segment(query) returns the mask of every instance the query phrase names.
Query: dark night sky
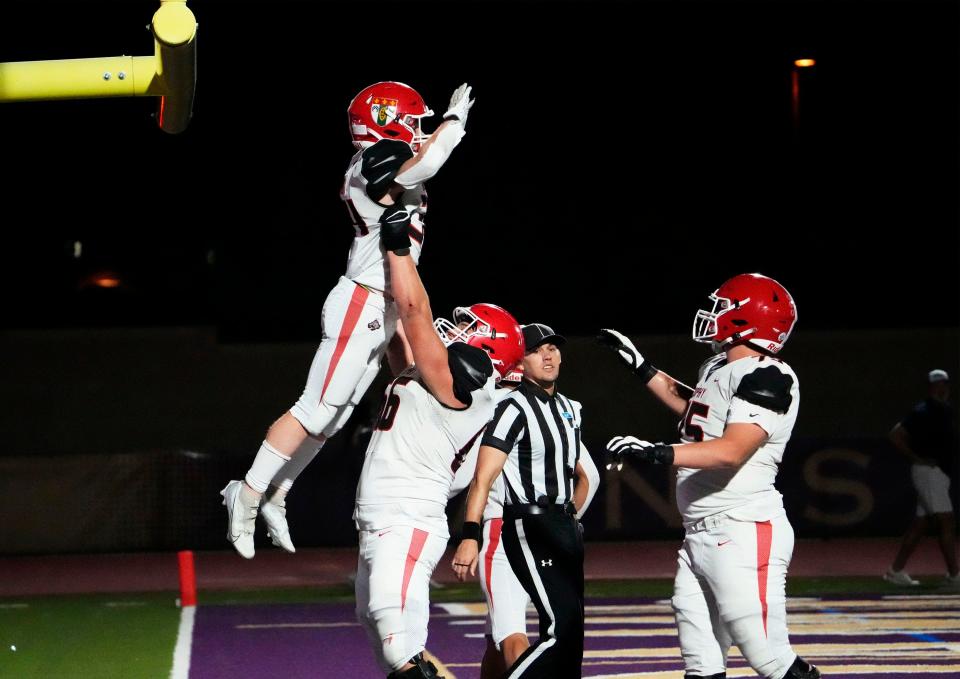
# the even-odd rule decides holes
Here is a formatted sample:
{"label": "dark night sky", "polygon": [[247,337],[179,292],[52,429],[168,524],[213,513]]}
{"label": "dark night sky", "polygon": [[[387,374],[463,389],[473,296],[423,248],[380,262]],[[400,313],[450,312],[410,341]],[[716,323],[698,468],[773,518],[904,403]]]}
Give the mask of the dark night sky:
{"label": "dark night sky", "polygon": [[[471,82],[477,99],[464,141],[429,187],[431,208],[421,269],[438,316],[457,304],[492,300],[524,320],[544,320],[573,335],[610,323],[627,332],[684,333],[705,296],[729,275],[756,270],[780,279],[793,293],[805,328],[955,327],[960,317],[958,218],[958,93],[960,54],[958,3],[926,0],[803,2],[470,2],[428,3],[204,2],[189,2],[199,22],[198,83],[193,122],[182,136],[164,135],[150,121],[155,102],[146,99],[0,104],[4,165],[3,327],[206,323],[219,325],[225,340],[316,339],[322,300],[342,272],[352,232],[337,190],[351,152],[345,108],[357,90],[376,80],[395,79],[414,85],[439,115],[457,84]],[[56,3],[8,2],[0,29],[0,61],[150,54],[153,41],[144,29],[159,2]],[[790,75],[793,58],[812,55],[819,65],[802,74],[799,130],[791,122]],[[109,291],[82,288],[84,277],[103,268],[119,272],[127,287]],[[73,241],[84,243],[83,258],[72,258]]]}

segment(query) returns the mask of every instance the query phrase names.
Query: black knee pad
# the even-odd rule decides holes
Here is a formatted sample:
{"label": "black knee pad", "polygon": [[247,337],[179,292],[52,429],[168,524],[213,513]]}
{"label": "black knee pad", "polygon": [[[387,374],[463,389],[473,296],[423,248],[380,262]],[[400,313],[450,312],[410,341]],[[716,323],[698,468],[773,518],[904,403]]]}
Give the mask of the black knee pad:
{"label": "black knee pad", "polygon": [[820,679],[821,674],[818,668],[805,660],[798,655],[785,675],[786,679]]}
{"label": "black knee pad", "polygon": [[726,675],[725,672],[709,675],[698,675],[687,673],[684,675],[684,679],[726,679]]}
{"label": "black knee pad", "polygon": [[426,661],[423,657],[421,653],[408,660],[415,666],[404,671],[395,671],[388,676],[387,679],[443,679],[436,667],[432,662]]}

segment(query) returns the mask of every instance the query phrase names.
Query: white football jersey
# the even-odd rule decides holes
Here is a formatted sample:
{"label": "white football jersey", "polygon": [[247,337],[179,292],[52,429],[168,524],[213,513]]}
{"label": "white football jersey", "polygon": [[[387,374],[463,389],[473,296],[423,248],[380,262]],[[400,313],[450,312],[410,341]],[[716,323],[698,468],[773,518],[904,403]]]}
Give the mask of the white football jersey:
{"label": "white football jersey", "polygon": [[[480,444],[482,437],[478,437],[460,466],[456,471],[455,478],[449,493],[451,499],[469,486],[472,481],[475,472]],[[488,500],[483,513],[483,522],[493,518],[501,518],[503,514],[504,489],[502,473],[497,478],[492,485],[488,496]],[[495,404],[505,399],[511,393],[512,389],[500,388],[495,391]]]}
{"label": "white football jersey", "polygon": [[376,530],[392,525],[409,525],[433,533],[448,535],[445,508],[456,471],[479,439],[494,411],[495,381],[491,374],[482,388],[472,391],[472,405],[463,409],[453,409],[442,404],[419,382],[419,374],[415,366],[401,373],[387,389],[385,403],[368,447],[358,486],[354,517],[358,530]]}
{"label": "white football jersey", "polygon": [[685,522],[693,522],[721,512],[739,520],[763,521],[783,513],[782,495],[773,487],[779,465],[796,420],[799,406],[799,383],[793,370],[781,360],[766,356],[745,357],[728,364],[721,353],[707,361],[701,368],[700,377],[679,427],[683,443],[720,438],[729,423],[751,423],[761,426],[768,435],[767,441],[739,468],[696,469],[679,467],[677,471],[677,505]]}
{"label": "white football jersey", "polygon": [[[364,174],[364,153],[369,152],[369,148],[354,155],[347,170],[340,194],[346,205],[355,230],[355,236],[348,257],[346,277],[360,284],[382,291],[388,291],[390,278],[387,269],[387,262],[380,238],[380,218],[388,206],[375,201],[367,194],[368,181]],[[427,196],[425,186],[421,184],[405,190],[397,200],[411,215],[410,235],[412,256],[415,264],[418,263],[424,236],[424,225],[427,206]]]}

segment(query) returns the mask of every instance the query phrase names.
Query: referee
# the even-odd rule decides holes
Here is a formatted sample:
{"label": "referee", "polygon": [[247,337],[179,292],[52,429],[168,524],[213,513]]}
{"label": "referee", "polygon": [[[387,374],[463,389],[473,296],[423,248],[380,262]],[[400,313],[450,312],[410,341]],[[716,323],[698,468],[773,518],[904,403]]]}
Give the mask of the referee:
{"label": "referee", "polygon": [[526,650],[511,667],[507,677],[540,677],[552,679],[581,676],[584,616],[583,601],[583,544],[576,515],[576,501],[584,502],[580,482],[574,490],[574,476],[585,477],[578,465],[581,453],[580,428],[580,404],[555,391],[561,360],[560,347],[566,340],[546,325],[535,323],[522,327],[527,352],[523,360],[524,379],[518,388],[499,404],[482,440],[475,476],[468,495],[463,537],[453,560],[453,568],[461,581],[475,572],[479,549],[480,523],[491,485],[503,471],[506,484],[502,541],[511,567],[539,612],[539,641]]}

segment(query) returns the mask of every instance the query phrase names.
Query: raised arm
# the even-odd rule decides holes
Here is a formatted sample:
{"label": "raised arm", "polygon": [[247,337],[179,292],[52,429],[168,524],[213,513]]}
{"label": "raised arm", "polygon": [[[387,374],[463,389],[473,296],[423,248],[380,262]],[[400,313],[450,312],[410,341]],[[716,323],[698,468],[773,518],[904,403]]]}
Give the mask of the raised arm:
{"label": "raised arm", "polygon": [[412,187],[433,177],[444,164],[465,133],[465,126],[469,111],[475,101],[470,99],[471,88],[464,82],[452,95],[449,106],[443,117],[443,121],[426,142],[420,147],[415,155],[404,162],[396,176],[395,182],[403,187]]}
{"label": "raised arm", "polygon": [[688,401],[694,392],[691,388],[662,371],[657,369],[638,351],[629,338],[613,329],[602,329],[597,337],[598,341],[616,351],[621,361],[636,374],[645,383],[647,387],[661,402],[678,416],[682,416],[687,408]]}
{"label": "raised arm", "polygon": [[410,242],[408,232],[410,217],[400,206],[394,206],[386,210],[381,220],[381,236],[387,255],[391,281],[391,291],[398,309],[398,314],[414,359],[422,379],[432,394],[443,404],[457,408],[469,405],[460,401],[454,393],[453,376],[449,367],[447,350],[434,329],[432,313],[427,295],[415,265],[409,254]]}

